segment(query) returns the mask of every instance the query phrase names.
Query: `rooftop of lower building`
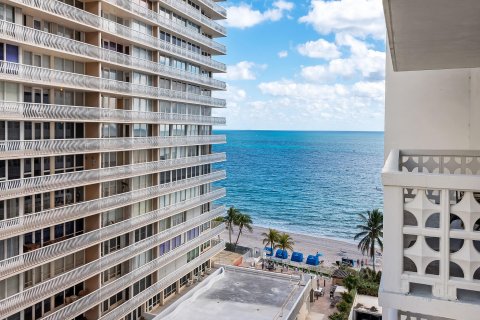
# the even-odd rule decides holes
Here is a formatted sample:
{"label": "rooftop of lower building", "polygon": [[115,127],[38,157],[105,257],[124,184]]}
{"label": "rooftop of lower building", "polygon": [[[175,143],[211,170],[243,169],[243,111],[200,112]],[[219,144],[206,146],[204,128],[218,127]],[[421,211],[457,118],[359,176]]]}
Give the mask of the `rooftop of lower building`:
{"label": "rooftop of lower building", "polygon": [[153,316],[152,319],[172,320],[193,319],[250,319],[255,320],[270,319],[289,319],[291,315],[297,313],[303,303],[305,295],[310,292],[310,278],[305,279],[298,275],[289,276],[250,269],[227,266],[219,269],[166,308],[159,310],[157,315]]}

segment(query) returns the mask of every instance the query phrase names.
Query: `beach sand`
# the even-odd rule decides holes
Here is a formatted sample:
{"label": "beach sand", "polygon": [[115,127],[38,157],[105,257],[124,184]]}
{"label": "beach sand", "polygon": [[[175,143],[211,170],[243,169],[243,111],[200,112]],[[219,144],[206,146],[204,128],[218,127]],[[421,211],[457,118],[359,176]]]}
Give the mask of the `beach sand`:
{"label": "beach sand", "polygon": [[[356,244],[345,241],[327,238],[317,237],[302,234],[287,232],[293,239],[295,243],[294,250],[303,253],[305,259],[310,254],[322,253],[324,255],[319,259],[325,260],[324,265],[329,266],[337,261],[341,261],[342,257],[352,259],[354,259],[356,264],[357,259],[370,260],[359,251]],[[239,245],[247,247],[265,248],[262,242],[263,238],[262,233],[267,231],[269,229],[257,226],[254,226],[252,234],[247,230],[240,236]],[[232,242],[235,242],[238,232],[239,231],[235,228],[232,234]],[[229,235],[227,230],[221,234],[223,239],[228,242]],[[341,255],[340,250],[343,250],[345,253]]]}

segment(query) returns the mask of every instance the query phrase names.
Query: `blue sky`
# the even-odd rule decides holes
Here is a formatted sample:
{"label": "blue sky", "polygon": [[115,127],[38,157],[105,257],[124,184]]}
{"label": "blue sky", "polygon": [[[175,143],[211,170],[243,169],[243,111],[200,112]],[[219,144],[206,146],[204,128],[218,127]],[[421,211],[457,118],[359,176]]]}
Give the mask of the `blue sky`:
{"label": "blue sky", "polygon": [[227,116],[227,129],[313,130],[383,130],[384,104],[385,28],[381,0],[301,0],[297,1],[279,0],[252,0],[248,1],[230,0],[222,3],[227,9],[228,19],[222,23],[228,27],[228,37],[217,40],[227,45],[228,55],[215,58],[227,64],[227,73],[216,77],[227,82],[228,90],[214,95],[227,99],[227,110],[216,110],[215,115]]}

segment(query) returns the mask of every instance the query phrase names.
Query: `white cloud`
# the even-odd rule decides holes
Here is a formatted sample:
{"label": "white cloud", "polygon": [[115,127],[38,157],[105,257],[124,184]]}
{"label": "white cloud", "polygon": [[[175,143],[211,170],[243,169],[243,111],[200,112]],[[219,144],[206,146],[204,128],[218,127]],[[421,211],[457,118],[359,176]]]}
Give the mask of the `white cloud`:
{"label": "white cloud", "polygon": [[336,45],[323,39],[319,39],[315,41],[309,41],[305,43],[298,46],[297,49],[300,54],[309,57],[314,58],[331,59],[340,57],[341,54]]}
{"label": "white cloud", "polygon": [[337,1],[317,0],[312,0],[310,9],[307,15],[300,18],[299,21],[304,23],[311,24],[317,32],[324,35],[332,33],[344,33],[363,38],[370,36],[377,39],[385,39],[385,25],[382,4],[382,0],[341,0]]}
{"label": "white cloud", "polygon": [[241,61],[234,65],[227,66],[227,72],[224,74],[219,74],[215,77],[222,79],[229,80],[256,80],[256,70],[264,70],[267,66],[248,61]]}
{"label": "white cloud", "polygon": [[373,116],[381,118],[383,114],[384,96],[384,81],[361,81],[350,85],[342,84],[319,84],[300,82],[295,82],[291,80],[276,81],[260,83],[258,87],[263,94],[273,96],[274,100],[269,102],[269,105],[277,106],[282,105],[287,101],[289,108],[298,110],[296,113],[312,119],[337,119],[345,120],[361,118],[365,119]]}
{"label": "white cloud", "polygon": [[352,78],[357,76],[363,79],[372,80],[376,80],[383,79],[385,75],[385,52],[377,51],[369,48],[367,43],[354,38],[350,35],[338,34],[336,40],[337,45],[341,46],[348,47],[350,53],[349,57],[345,58],[331,59],[328,63],[319,65],[302,67],[301,74],[303,78],[309,81],[320,82],[333,81],[339,78]]}
{"label": "white cloud", "polygon": [[288,55],[288,51],[284,50],[283,50],[279,52],[278,53],[278,57],[281,58],[286,58]]}
{"label": "white cloud", "polygon": [[277,21],[283,18],[284,14],[292,10],[294,6],[294,3],[283,0],[273,1],[272,8],[271,8],[263,12],[252,8],[252,6],[248,4],[242,3],[237,6],[233,6],[227,7],[227,20],[224,22],[225,26],[243,29],[251,27],[266,21]]}

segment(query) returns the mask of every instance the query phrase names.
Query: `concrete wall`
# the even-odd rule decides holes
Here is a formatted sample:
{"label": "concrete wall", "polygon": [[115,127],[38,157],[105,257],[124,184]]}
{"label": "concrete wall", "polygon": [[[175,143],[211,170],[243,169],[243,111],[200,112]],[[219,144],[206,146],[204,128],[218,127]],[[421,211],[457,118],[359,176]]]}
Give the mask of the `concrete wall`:
{"label": "concrete wall", "polygon": [[385,133],[385,158],[392,148],[405,149],[480,149],[480,69],[461,69],[426,71],[393,72],[390,54],[387,51],[386,82]]}

